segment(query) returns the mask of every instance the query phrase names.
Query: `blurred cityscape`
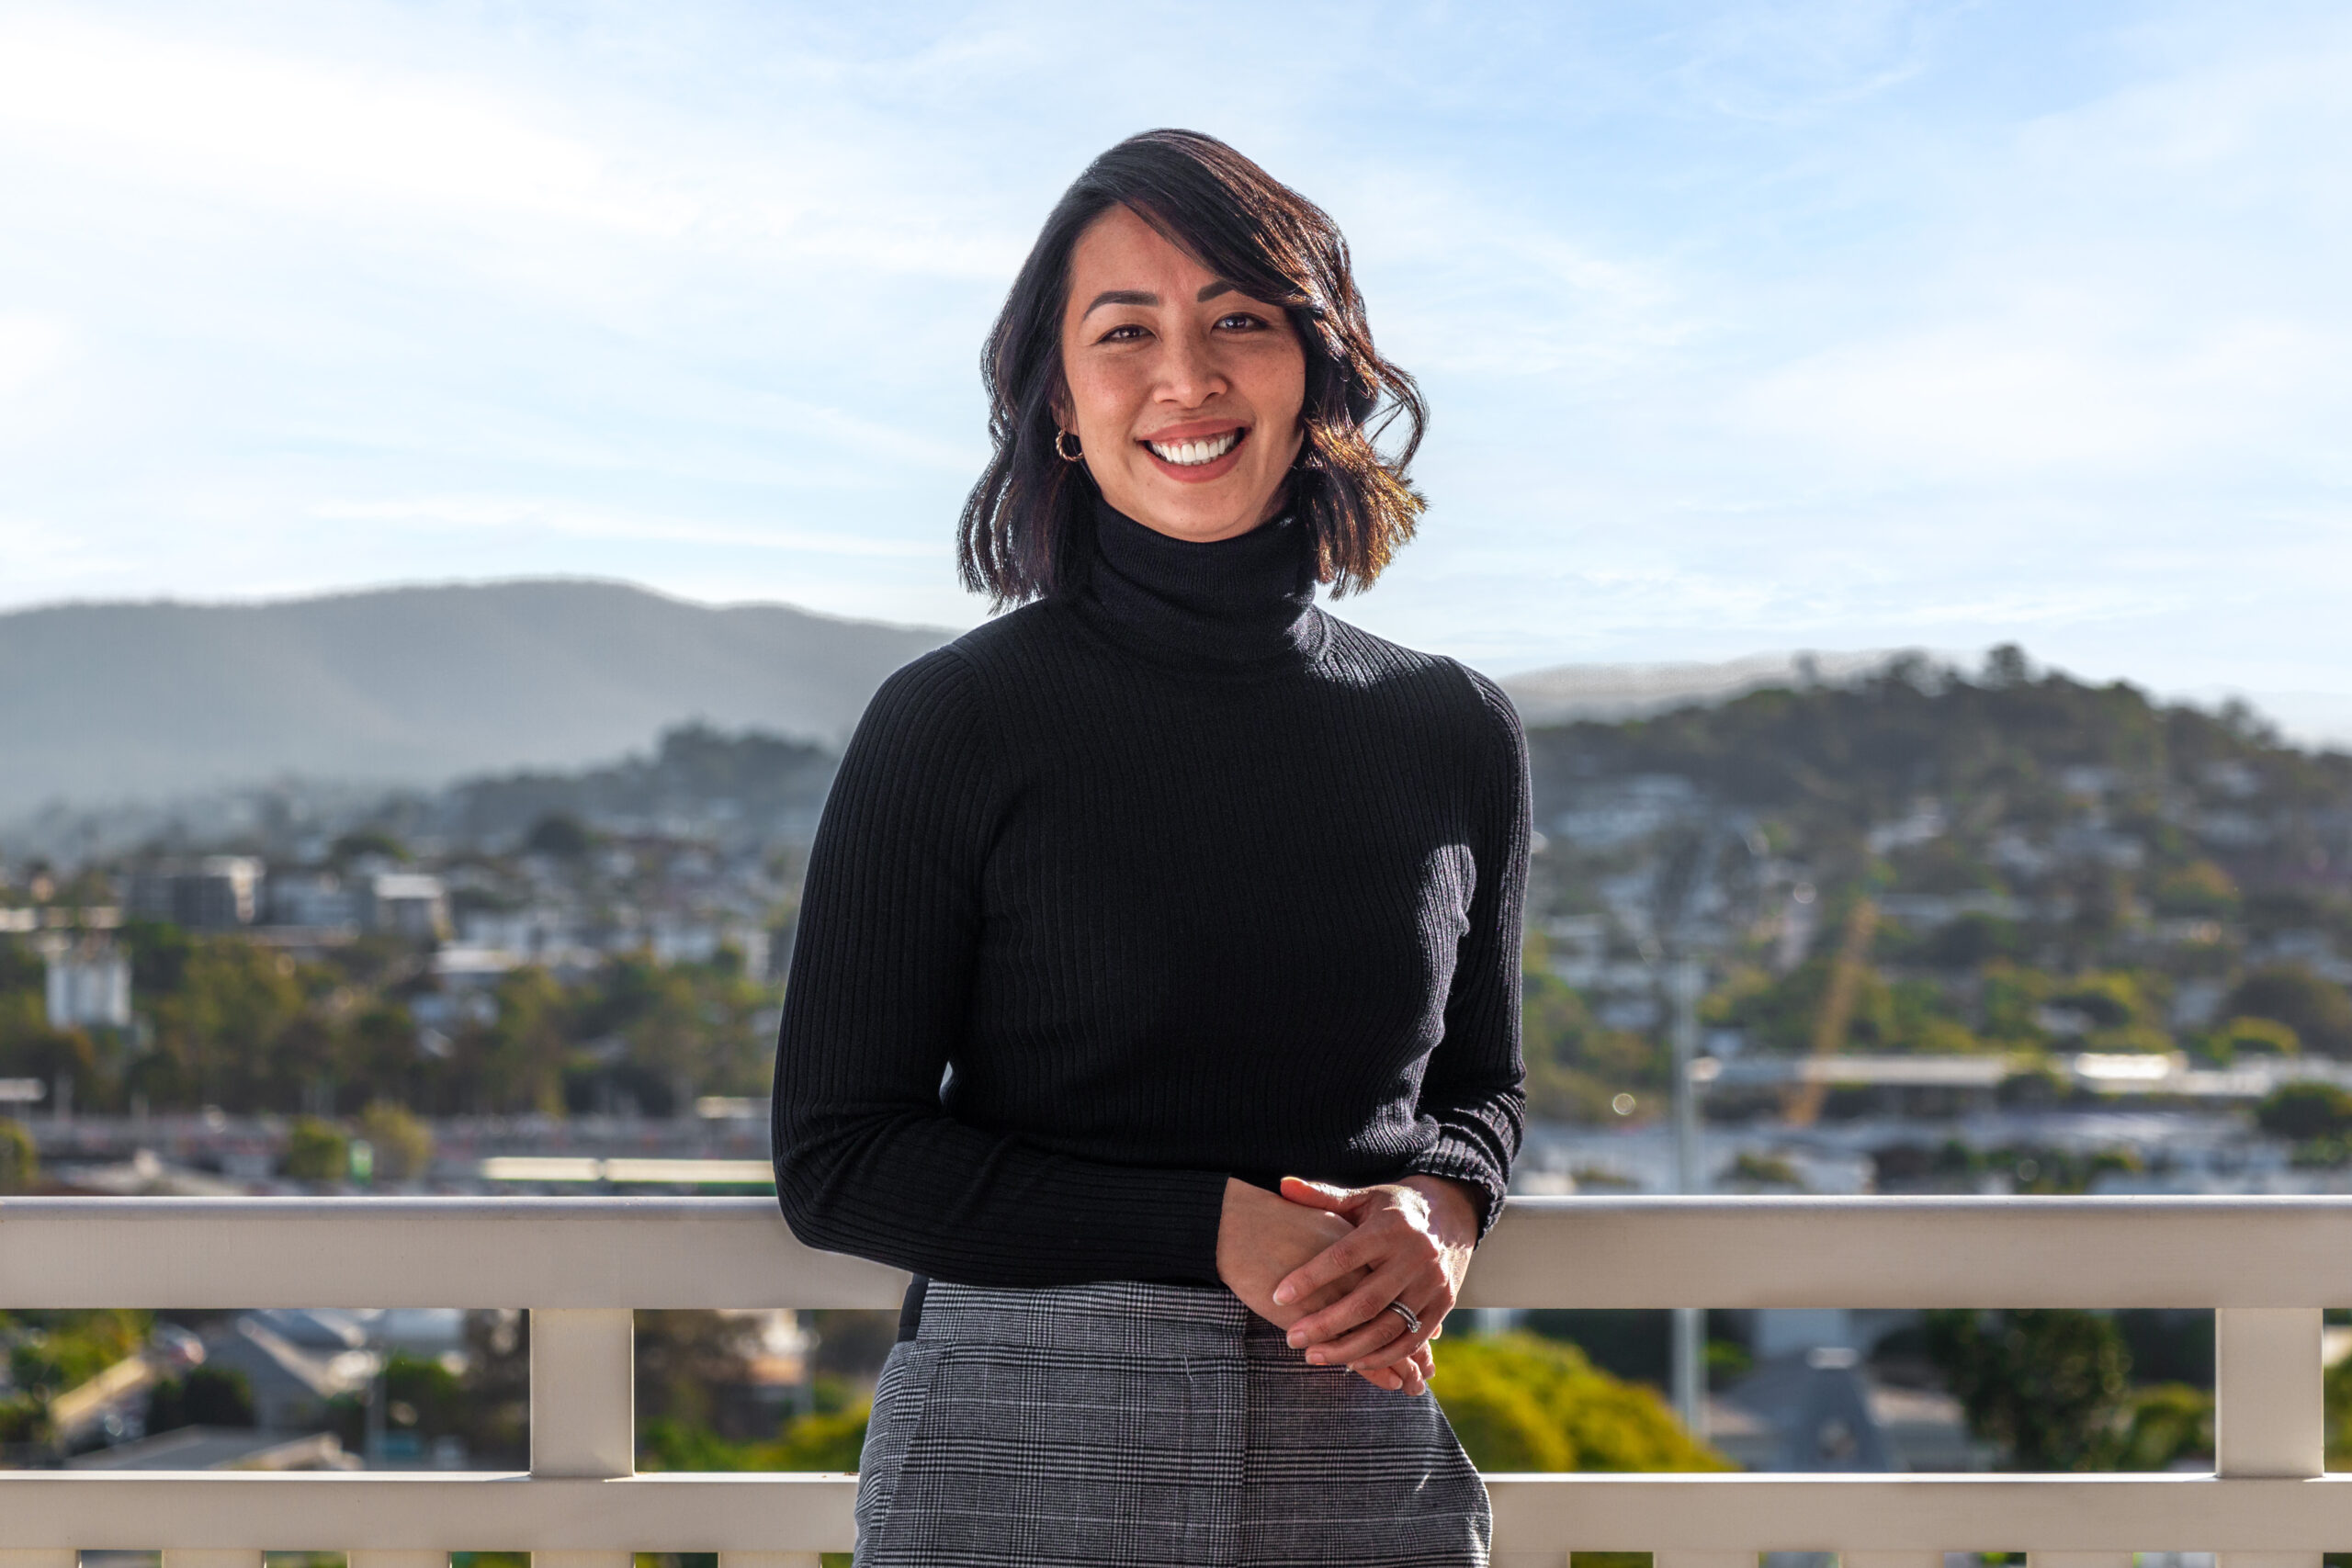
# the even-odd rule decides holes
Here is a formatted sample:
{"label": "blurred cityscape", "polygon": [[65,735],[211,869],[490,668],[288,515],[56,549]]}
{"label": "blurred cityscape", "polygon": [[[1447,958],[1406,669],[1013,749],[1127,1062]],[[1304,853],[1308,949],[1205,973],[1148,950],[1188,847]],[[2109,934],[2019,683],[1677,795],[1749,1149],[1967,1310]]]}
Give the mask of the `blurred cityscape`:
{"label": "blurred cityscape", "polygon": [[[1523,1192],[2284,1192],[2352,1189],[2352,758],[2287,745],[2251,710],[2161,705],[2129,685],[2086,686],[2002,648],[1972,671],[1905,655],[1621,717],[1550,719],[1529,703],[1537,838],[1526,925],[1526,1037],[1532,1124],[1518,1182]],[[689,725],[621,763],[384,793],[289,784],[47,824],[0,863],[0,1191],[120,1194],[768,1191],[765,1090],[803,861],[836,759],[817,743]],[[1708,1397],[1689,1432],[1648,1393],[1668,1382],[1663,1314],[1493,1313],[1442,1346],[1440,1391],[1475,1457],[1491,1468],[2166,1468],[2211,1453],[2210,1314],[1710,1313],[1704,1326]],[[16,1314],[1,1317],[0,1439],[12,1464],[293,1467],[514,1465],[524,1451],[525,1326],[516,1314],[451,1313]],[[866,1314],[639,1314],[640,1444],[647,1468],[851,1468],[889,1324]],[[2331,1444],[2352,1448],[2352,1339],[2329,1332]],[[2064,1409],[2034,1404],[2052,1358],[2084,1375]],[[1571,1416],[1598,1398],[1621,1414],[1599,1425]]]}

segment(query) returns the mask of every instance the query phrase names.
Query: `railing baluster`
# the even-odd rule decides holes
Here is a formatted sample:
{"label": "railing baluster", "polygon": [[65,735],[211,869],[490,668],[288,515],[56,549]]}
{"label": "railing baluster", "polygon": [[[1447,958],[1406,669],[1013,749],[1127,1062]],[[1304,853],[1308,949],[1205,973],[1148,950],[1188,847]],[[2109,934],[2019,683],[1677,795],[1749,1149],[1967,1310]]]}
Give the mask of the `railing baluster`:
{"label": "railing baluster", "polygon": [[2319,1309],[2222,1308],[2215,1313],[2217,1472],[2225,1476],[2304,1478],[2323,1474],[2324,1468],[2324,1372],[2321,1349],[2323,1315]]}
{"label": "railing baluster", "polygon": [[346,1568],[448,1568],[449,1553],[445,1551],[355,1549],[347,1552]]}
{"label": "railing baluster", "polygon": [[0,1549],[0,1568],[78,1568],[78,1551],[74,1549]]}
{"label": "railing baluster", "polygon": [[2028,1551],[2028,1568],[2133,1568],[2134,1553],[2127,1550],[2101,1551]]}
{"label": "railing baluster", "polygon": [[166,1547],[162,1552],[162,1568],[263,1568],[263,1553],[261,1550],[176,1549]]}
{"label": "railing baluster", "polygon": [[[2315,1308],[2222,1308],[2215,1313],[2217,1472],[2225,1478],[2310,1478],[2324,1472],[2324,1370],[2322,1360],[2323,1312]],[[2219,1568],[2322,1568],[2322,1552],[2224,1551],[2219,1554]]]}
{"label": "railing baluster", "polygon": [[[531,1474],[535,1477],[621,1478],[635,1473],[633,1312],[626,1309],[533,1309],[529,1320]],[[532,1568],[631,1568],[633,1548],[643,1543],[612,1551],[534,1552]]]}
{"label": "railing baluster", "polygon": [[1758,1568],[1760,1553],[1755,1552],[1664,1550],[1653,1554],[1653,1568]]}
{"label": "railing baluster", "polygon": [[811,1552],[742,1551],[718,1553],[718,1568],[820,1568],[821,1554]]}
{"label": "railing baluster", "polygon": [[[1946,1568],[1942,1551],[1873,1551],[1842,1552],[1839,1557],[1839,1568]],[[2038,1554],[2032,1560],[2030,1568],[2045,1568]],[[2132,1568],[2127,1553],[2121,1568]],[[2078,1568],[2095,1568],[2090,1564],[2081,1564]],[[2100,1563],[2096,1568],[2108,1568],[2108,1564]]]}

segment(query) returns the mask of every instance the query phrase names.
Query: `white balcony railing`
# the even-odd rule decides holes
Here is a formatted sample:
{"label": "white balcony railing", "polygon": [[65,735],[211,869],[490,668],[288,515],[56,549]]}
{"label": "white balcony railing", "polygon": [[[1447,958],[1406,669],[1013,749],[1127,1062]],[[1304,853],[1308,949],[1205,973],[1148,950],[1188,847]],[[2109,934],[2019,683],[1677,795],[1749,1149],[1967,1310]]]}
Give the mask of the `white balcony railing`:
{"label": "white balcony railing", "polygon": [[[2352,1478],[2323,1475],[2321,1306],[2352,1301],[2352,1201],[2338,1199],[1602,1199],[1515,1200],[1478,1258],[1464,1303],[1490,1306],[2206,1307],[2217,1310],[2218,1473],[2188,1475],[1491,1475],[1500,1562],[1558,1566],[1568,1551],[1654,1551],[1659,1568],[1751,1568],[1764,1549],[1839,1551],[1846,1568],[1939,1568],[1943,1550],[2029,1550],[2037,1568],[2128,1568],[2132,1551],[2221,1551],[2224,1568],[2317,1568],[2323,1550],[2352,1547]],[[531,1550],[539,1568],[626,1568],[628,1551],[718,1551],[724,1568],[813,1568],[815,1552],[850,1548],[854,1481],[840,1475],[647,1475],[633,1472],[632,1308],[893,1307],[903,1280],[891,1269],[796,1245],[768,1199],[12,1200],[0,1203],[0,1307],[508,1306],[530,1309],[532,1463],[528,1473],[325,1474],[24,1472],[0,1473],[0,1568],[72,1568],[77,1549],[163,1549],[167,1568],[260,1568],[262,1550],[347,1551],[352,1568],[438,1568],[449,1549]]]}

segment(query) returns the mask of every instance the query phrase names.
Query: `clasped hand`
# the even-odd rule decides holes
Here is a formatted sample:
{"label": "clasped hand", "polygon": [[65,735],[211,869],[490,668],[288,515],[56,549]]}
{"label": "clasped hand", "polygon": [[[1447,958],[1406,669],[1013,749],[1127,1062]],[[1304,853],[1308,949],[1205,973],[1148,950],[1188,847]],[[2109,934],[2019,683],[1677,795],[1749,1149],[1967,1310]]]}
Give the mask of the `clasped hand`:
{"label": "clasped hand", "polygon": [[[1460,1186],[1441,1179],[1419,1176],[1399,1183],[1351,1189],[1286,1178],[1279,1195],[1231,1179],[1227,1184],[1217,1248],[1219,1276],[1245,1304],[1288,1333],[1289,1342],[1315,1364],[1345,1366],[1382,1388],[1419,1394],[1434,1367],[1430,1346],[1454,1303],[1476,1238],[1476,1210]],[[1388,1305],[1400,1301],[1419,1321],[1416,1330]]]}

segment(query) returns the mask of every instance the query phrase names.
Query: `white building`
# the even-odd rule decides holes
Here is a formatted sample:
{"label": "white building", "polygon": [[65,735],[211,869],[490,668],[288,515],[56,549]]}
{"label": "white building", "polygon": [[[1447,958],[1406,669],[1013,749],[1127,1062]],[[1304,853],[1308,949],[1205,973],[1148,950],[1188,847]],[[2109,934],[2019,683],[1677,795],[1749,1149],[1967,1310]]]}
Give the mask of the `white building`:
{"label": "white building", "polygon": [[130,880],[130,907],[136,916],[175,923],[190,930],[224,930],[251,925],[256,920],[264,872],[263,861],[251,856],[220,855],[206,857],[193,865],[164,866],[135,872]]}
{"label": "white building", "polygon": [[65,1030],[91,1027],[128,1028],[132,1021],[130,964],[125,956],[113,949],[70,948],[62,944],[49,953],[46,979],[46,1012],[50,1027]]}
{"label": "white building", "polygon": [[398,934],[417,942],[443,940],[450,927],[446,886],[438,876],[416,873],[382,873],[372,877],[367,885],[363,913],[364,923],[369,930]]}
{"label": "white building", "polygon": [[768,932],[748,922],[722,923],[706,920],[680,919],[664,915],[653,919],[647,943],[657,964],[705,964],[715,958],[722,947],[731,947],[741,955],[745,974],[754,979],[766,979],[770,959]]}

